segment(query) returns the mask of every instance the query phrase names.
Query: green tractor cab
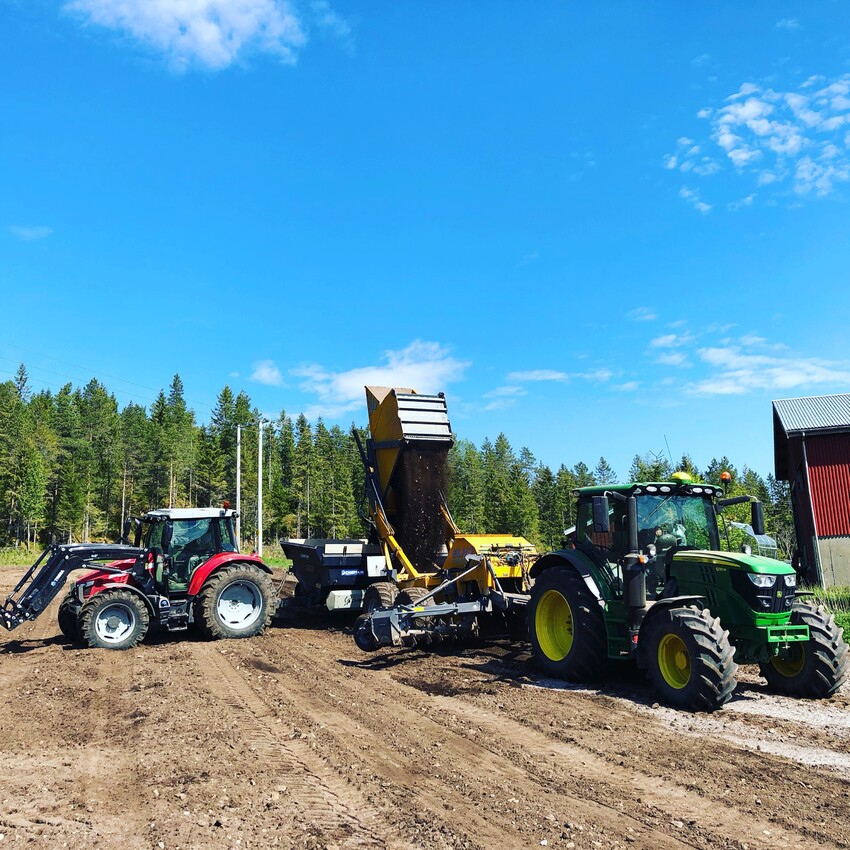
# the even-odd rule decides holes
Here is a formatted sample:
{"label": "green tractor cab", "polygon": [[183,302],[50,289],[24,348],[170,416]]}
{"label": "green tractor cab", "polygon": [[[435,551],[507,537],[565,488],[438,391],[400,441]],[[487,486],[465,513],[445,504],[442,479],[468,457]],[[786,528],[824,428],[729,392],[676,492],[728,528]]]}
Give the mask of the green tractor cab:
{"label": "green tractor cab", "polygon": [[834,693],[846,679],[850,665],[847,646],[831,615],[798,591],[794,568],[783,562],[758,555],[720,551],[718,516],[727,505],[751,502],[753,534],[764,534],[762,505],[748,496],[726,499],[721,488],[694,482],[678,472],[676,480],[582,488],[577,491],[577,523],[570,546],[539,559],[530,573],[535,580],[529,606],[529,627],[533,653],[541,669],[551,676],[582,682],[598,677],[611,659],[634,660],[646,672],[664,701],[682,709],[711,711],[723,706],[735,689],[738,663],[757,663],[772,689],[794,696],[824,699]]}

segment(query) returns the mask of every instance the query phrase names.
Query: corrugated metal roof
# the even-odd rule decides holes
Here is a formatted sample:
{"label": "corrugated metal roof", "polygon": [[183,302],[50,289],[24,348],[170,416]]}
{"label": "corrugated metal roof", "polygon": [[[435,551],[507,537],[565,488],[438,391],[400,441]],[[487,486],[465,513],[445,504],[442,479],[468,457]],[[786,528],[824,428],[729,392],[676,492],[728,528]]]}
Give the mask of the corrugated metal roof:
{"label": "corrugated metal roof", "polygon": [[850,394],[820,396],[775,400],[773,406],[786,435],[806,431],[850,429]]}

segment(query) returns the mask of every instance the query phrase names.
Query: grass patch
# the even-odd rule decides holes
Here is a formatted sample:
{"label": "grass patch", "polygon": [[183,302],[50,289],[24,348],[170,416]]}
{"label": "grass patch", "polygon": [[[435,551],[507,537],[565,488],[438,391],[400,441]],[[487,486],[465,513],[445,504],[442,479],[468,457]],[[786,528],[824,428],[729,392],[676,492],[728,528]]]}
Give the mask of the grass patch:
{"label": "grass patch", "polygon": [[850,636],[850,587],[834,587],[830,588],[814,588],[815,598],[826,606],[834,615],[837,624],[845,629],[845,634]]}
{"label": "grass patch", "polygon": [[[19,567],[24,566],[29,567],[34,563],[43,550],[34,546],[28,553],[25,547],[1,547],[0,552],[0,566]],[[279,545],[265,546],[263,560],[268,566],[276,568],[287,569],[291,566],[292,561],[285,557]]]}
{"label": "grass patch", "polygon": [[0,549],[0,565],[5,566],[30,566],[34,563],[41,553],[43,549],[34,547],[28,552],[25,547],[5,547]]}

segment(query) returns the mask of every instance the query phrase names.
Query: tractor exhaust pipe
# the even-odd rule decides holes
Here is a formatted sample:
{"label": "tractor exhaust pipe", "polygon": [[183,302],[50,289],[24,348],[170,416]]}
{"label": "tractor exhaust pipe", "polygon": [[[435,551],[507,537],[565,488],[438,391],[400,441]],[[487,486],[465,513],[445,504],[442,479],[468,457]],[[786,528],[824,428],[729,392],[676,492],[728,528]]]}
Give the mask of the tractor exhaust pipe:
{"label": "tractor exhaust pipe", "polygon": [[629,632],[631,651],[636,647],[638,633],[647,609],[646,582],[643,559],[639,550],[636,496],[630,496],[627,500],[627,517],[629,540],[629,552],[624,561],[624,599],[627,611],[627,625]]}

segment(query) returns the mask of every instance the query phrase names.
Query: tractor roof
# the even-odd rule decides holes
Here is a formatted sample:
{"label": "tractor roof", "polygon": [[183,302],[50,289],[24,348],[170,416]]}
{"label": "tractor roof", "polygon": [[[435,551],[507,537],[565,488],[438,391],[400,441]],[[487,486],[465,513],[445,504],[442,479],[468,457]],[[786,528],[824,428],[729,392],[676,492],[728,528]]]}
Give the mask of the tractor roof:
{"label": "tractor roof", "polygon": [[724,492],[722,488],[715,485],[689,481],[674,481],[621,483],[583,487],[573,491],[579,495],[602,495],[607,492],[618,492],[625,495],[660,494],[680,493],[684,495],[711,496],[722,496]]}
{"label": "tractor roof", "polygon": [[163,508],[147,512],[142,518],[149,521],[161,521],[171,519],[201,519],[221,517],[236,517],[236,511],[231,509],[219,508]]}

